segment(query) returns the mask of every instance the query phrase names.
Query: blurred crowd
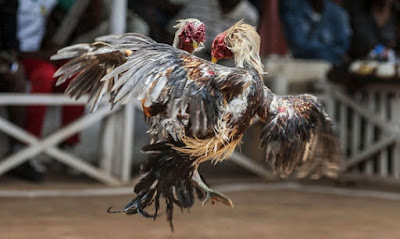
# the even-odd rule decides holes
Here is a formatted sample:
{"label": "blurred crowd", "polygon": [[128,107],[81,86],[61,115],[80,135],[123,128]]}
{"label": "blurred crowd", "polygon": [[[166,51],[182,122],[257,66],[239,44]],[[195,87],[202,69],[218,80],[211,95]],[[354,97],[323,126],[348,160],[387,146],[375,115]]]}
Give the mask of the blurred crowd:
{"label": "blurred crowd", "polygon": [[[198,18],[206,24],[206,40],[205,49],[202,53],[205,57],[209,57],[210,46],[215,36],[242,18],[248,23],[257,27],[262,39],[261,54],[265,57],[271,54],[288,55],[294,58],[323,60],[338,65],[357,59],[368,57],[375,48],[391,49],[395,54],[399,47],[399,2],[395,0],[356,0],[350,1],[328,0],[207,0],[201,1],[179,0],[128,0],[127,31],[145,34],[157,41],[171,44],[174,32],[172,27],[178,18]],[[66,0],[0,0],[0,92],[15,92],[44,93],[61,92],[65,90],[69,82],[56,86],[52,75],[63,62],[50,62],[49,57],[62,47],[76,42],[92,42],[96,36],[108,34],[109,11],[112,0],[91,0],[85,5],[86,1]],[[9,120],[40,139],[46,110],[46,106],[7,107]],[[10,172],[14,175],[32,181],[41,181],[45,172],[33,159]],[[64,106],[62,110],[62,124],[66,125],[78,118],[85,109],[80,106]],[[10,137],[7,154],[13,154],[25,145]],[[59,146],[64,148],[73,147],[79,142],[79,135],[73,135]],[[66,18],[79,18],[78,24],[70,26],[63,24]],[[76,4],[81,4],[85,11],[75,12]]]}

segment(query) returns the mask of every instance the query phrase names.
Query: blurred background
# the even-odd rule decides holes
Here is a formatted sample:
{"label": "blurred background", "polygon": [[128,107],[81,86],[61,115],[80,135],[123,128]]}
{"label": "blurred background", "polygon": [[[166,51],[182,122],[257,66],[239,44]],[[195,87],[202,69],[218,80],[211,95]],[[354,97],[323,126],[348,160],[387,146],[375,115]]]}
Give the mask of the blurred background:
{"label": "blurred background", "polygon": [[[339,238],[400,238],[400,75],[399,55],[400,33],[400,3],[396,0],[201,0],[0,0],[0,238],[203,238]],[[277,177],[272,171],[259,147],[260,122],[254,124],[246,134],[240,147],[230,159],[216,165],[205,163],[199,169],[210,185],[232,198],[236,208],[207,205],[202,207],[199,201],[190,213],[176,211],[175,234],[171,233],[163,215],[154,222],[136,215],[131,216],[106,214],[106,209],[111,206],[122,207],[133,197],[132,187],[139,177],[140,164],[145,158],[139,150],[149,142],[140,103],[134,102],[111,109],[106,102],[95,113],[89,113],[85,106],[85,98],[75,101],[62,94],[69,82],[56,86],[53,74],[63,62],[53,62],[48,59],[59,49],[72,44],[93,42],[95,38],[102,35],[135,32],[149,36],[158,42],[172,44],[176,20],[191,17],[203,21],[206,27],[206,48],[196,55],[209,60],[211,44],[215,36],[241,19],[256,27],[261,37],[261,54],[265,67],[264,81],[275,93],[284,94],[312,93],[322,101],[333,122],[344,152],[343,173],[336,179],[323,179],[315,180]],[[233,65],[229,60],[221,64]]]}

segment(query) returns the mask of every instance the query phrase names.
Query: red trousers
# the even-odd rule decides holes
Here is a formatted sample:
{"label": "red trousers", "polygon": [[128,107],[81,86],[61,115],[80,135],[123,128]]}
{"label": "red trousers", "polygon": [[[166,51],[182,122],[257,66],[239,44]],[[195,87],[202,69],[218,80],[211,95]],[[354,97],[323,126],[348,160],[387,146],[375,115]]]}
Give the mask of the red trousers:
{"label": "red trousers", "polygon": [[[25,68],[25,72],[29,79],[31,84],[31,93],[35,94],[37,93],[41,93],[64,92],[70,81],[68,81],[57,87],[55,85],[56,79],[53,78],[53,74],[56,72],[57,68],[55,65],[48,61],[42,59],[32,58],[26,58],[22,61]],[[39,138],[41,135],[46,110],[46,106],[42,105],[33,105],[27,107],[26,118],[26,130]],[[84,106],[62,106],[62,127],[74,121],[82,115],[84,111]],[[68,145],[74,145],[79,142],[79,135],[75,134],[65,141]]]}

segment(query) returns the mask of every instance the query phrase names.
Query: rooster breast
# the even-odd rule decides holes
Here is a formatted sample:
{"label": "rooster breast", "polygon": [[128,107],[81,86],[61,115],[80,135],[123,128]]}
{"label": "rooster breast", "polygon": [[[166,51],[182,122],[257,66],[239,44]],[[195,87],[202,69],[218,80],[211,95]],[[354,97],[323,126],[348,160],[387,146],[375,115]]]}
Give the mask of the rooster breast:
{"label": "rooster breast", "polygon": [[176,150],[198,158],[195,163],[200,163],[207,160],[221,161],[230,157],[236,147],[240,142],[243,135],[246,130],[250,125],[256,114],[263,100],[263,84],[260,77],[256,71],[249,70],[249,76],[247,81],[240,85],[240,89],[236,89],[237,94],[233,96],[232,95],[224,94],[222,88],[221,90],[223,97],[223,103],[220,107],[220,117],[218,120],[212,135],[206,138],[201,138],[195,135],[191,137],[186,135],[181,136],[185,146],[180,148],[176,148]]}

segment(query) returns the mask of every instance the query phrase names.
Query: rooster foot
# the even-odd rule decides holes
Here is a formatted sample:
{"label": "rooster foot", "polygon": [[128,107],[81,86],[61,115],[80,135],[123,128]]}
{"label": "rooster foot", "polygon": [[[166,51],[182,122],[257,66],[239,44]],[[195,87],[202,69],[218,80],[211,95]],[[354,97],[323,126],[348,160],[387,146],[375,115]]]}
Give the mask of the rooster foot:
{"label": "rooster foot", "polygon": [[205,190],[206,192],[206,197],[203,201],[202,204],[203,206],[210,201],[213,206],[219,202],[229,206],[233,208],[234,206],[232,200],[226,196],[219,192],[215,191],[211,189]]}
{"label": "rooster foot", "polygon": [[202,203],[203,207],[206,203],[211,202],[211,204],[215,205],[219,202],[229,206],[233,208],[234,206],[232,200],[223,194],[219,192],[215,191],[207,186],[202,180],[200,175],[196,169],[193,173],[192,177],[192,181],[205,193],[206,197],[203,201]]}

